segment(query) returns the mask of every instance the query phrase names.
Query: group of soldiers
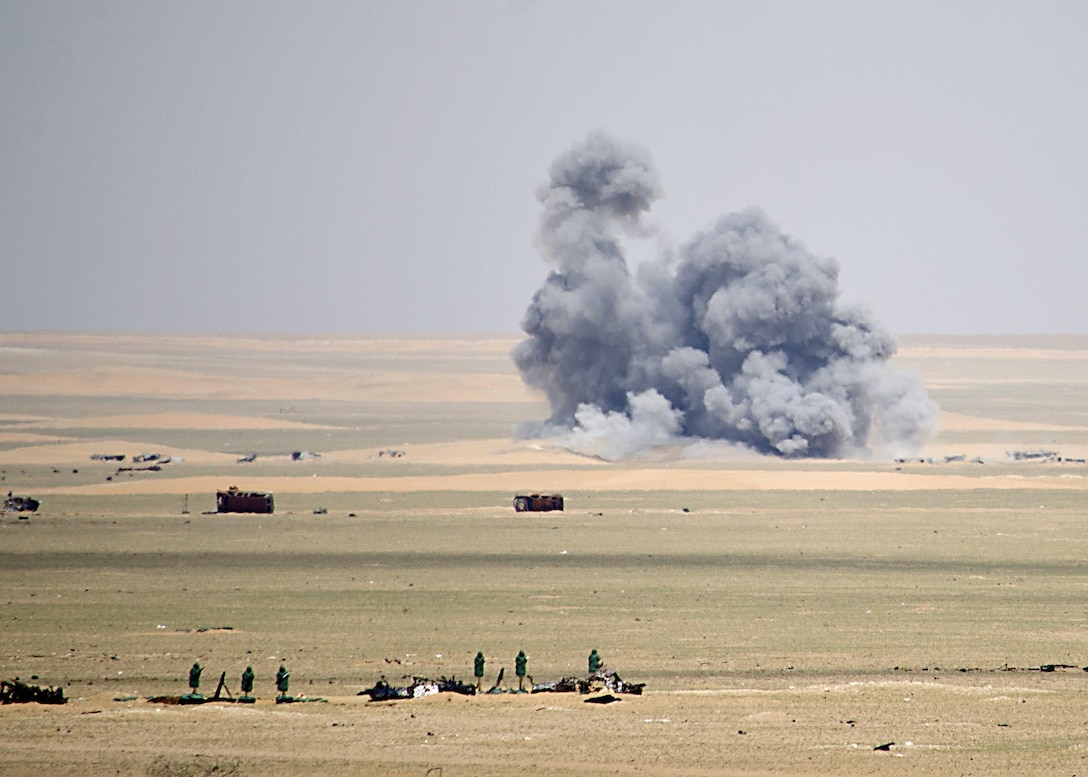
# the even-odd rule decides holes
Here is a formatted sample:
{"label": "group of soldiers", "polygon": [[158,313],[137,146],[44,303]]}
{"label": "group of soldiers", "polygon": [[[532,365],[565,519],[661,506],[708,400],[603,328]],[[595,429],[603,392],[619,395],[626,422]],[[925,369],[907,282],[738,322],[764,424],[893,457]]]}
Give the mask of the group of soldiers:
{"label": "group of soldiers", "polygon": [[[254,687],[255,674],[251,666],[247,666],[241,676],[241,695],[238,700],[242,702],[251,702],[256,700],[251,695]],[[288,696],[290,673],[282,663],[276,675],[276,687],[279,693],[276,700],[289,698]],[[200,685],[203,668],[197,660],[190,669],[189,676],[190,697],[200,697],[198,690]],[[218,688],[216,693],[218,697]]]}
{"label": "group of soldiers", "polygon": [[[527,656],[522,649],[515,658],[515,673],[518,679],[518,692],[525,692],[524,682],[527,676]],[[474,667],[474,676],[476,680],[476,690],[481,691],[482,681],[485,671],[485,658],[481,650],[475,656]],[[588,675],[592,676],[596,674],[601,666],[601,658],[596,648],[592,648],[588,658]],[[500,670],[499,676],[496,682],[496,687],[501,683],[503,670]]]}
{"label": "group of soldiers", "polygon": [[[183,702],[197,703],[204,700],[199,690],[203,668],[197,660],[190,669],[188,683],[191,692],[182,698]],[[277,703],[294,699],[288,695],[290,678],[290,671],[281,663],[275,679],[278,694],[276,698]],[[252,666],[247,666],[241,677],[241,696],[236,700],[245,703],[252,703],[256,700],[252,695],[255,677]],[[515,658],[515,673],[518,679],[517,692],[522,693],[528,692],[525,685],[528,661],[525,651],[521,649]],[[474,662],[475,692],[481,692],[486,660],[481,650],[476,656]],[[595,677],[603,666],[601,656],[594,647],[588,657],[588,677]],[[218,699],[220,690],[224,687],[225,671],[220,680],[214,699]],[[501,668],[494,688],[499,689],[505,668]],[[472,693],[472,687],[465,684],[463,692]],[[532,677],[528,678],[532,685]]]}

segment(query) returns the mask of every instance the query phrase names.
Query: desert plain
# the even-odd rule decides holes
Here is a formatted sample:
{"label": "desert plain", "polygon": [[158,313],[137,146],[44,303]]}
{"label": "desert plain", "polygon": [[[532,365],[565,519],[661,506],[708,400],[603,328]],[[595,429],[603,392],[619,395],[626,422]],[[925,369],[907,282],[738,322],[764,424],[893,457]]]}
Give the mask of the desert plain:
{"label": "desert plain", "polygon": [[[617,463],[577,455],[553,440],[517,439],[516,426],[549,415],[545,400],[524,387],[508,355],[517,336],[193,336],[0,332],[0,487],[42,501],[37,513],[0,513],[0,677],[64,688],[68,704],[0,706],[0,773],[7,775],[556,775],[1074,775],[1088,772],[1088,465],[1088,337],[903,336],[894,364],[918,373],[941,408],[940,430],[925,450],[903,462],[881,453],[850,460],[785,460],[717,446],[676,446]],[[396,686],[415,676],[471,679],[477,650],[486,656],[485,684],[515,688],[514,657],[524,649],[535,682],[583,674],[591,648],[625,680],[645,684],[645,693],[602,706],[576,694],[448,694],[378,703],[359,693],[383,677]],[[235,697],[244,667],[254,667],[256,704],[171,705],[147,699],[185,693],[192,662],[204,666],[201,691],[209,696],[221,674]],[[231,486],[274,493],[273,515],[215,515],[215,491]],[[563,493],[564,512],[515,513],[511,498],[523,492]],[[291,669],[291,693],[313,703],[275,704],[274,674],[281,664]],[[127,469],[143,453],[171,459],[157,470]],[[124,463],[93,458],[124,453]]]}

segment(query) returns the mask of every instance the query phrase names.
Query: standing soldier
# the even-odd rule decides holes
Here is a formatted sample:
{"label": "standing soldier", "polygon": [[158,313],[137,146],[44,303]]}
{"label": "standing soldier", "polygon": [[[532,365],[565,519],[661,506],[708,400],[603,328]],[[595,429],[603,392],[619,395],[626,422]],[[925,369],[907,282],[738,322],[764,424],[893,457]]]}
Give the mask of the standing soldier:
{"label": "standing soldier", "polygon": [[189,672],[189,684],[192,694],[196,694],[199,687],[202,668],[198,661],[194,663]]}
{"label": "standing soldier", "polygon": [[515,665],[519,685],[518,690],[519,693],[524,692],[524,680],[526,676],[527,666],[527,657],[523,650],[520,650],[516,658]]}
{"label": "standing soldier", "polygon": [[601,661],[601,659],[596,648],[593,648],[588,658],[588,666],[589,674],[593,675],[598,671]]}
{"label": "standing soldier", "polygon": [[482,651],[479,651],[475,657],[474,666],[474,675],[476,679],[476,687],[478,693],[481,689],[481,685],[484,674],[485,659]]}
{"label": "standing soldier", "polygon": [[276,675],[276,685],[277,689],[280,693],[280,698],[285,697],[288,693],[290,673],[282,663]]}
{"label": "standing soldier", "polygon": [[241,699],[246,700],[252,698],[250,695],[253,688],[255,676],[251,666],[247,666],[241,677],[241,686],[242,694]]}

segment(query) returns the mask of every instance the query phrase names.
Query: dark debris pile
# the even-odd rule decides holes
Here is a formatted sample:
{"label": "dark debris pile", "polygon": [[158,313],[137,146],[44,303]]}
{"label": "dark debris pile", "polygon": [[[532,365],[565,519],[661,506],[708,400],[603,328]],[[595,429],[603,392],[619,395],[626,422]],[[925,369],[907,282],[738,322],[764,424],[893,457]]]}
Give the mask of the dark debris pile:
{"label": "dark debris pile", "polygon": [[28,703],[53,704],[65,704],[68,700],[64,695],[63,688],[50,686],[46,688],[25,683],[16,678],[12,680],[6,680],[0,681],[0,704]]}

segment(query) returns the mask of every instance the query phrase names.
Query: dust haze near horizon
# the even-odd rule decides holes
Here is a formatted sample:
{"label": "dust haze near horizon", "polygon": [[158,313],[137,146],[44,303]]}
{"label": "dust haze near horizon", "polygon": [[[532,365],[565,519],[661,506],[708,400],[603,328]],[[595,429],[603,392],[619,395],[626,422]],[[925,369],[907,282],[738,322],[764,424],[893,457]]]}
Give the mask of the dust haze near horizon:
{"label": "dust haze near horizon", "polygon": [[275,333],[443,331],[517,332],[529,301],[547,274],[534,241],[540,206],[536,196],[553,158],[599,129],[649,148],[664,185],[647,230],[626,248],[635,258],[667,253],[726,214],[755,206],[816,256],[836,261],[844,304],[865,306],[893,333],[1085,333],[1082,292],[1088,285],[1088,80],[1088,5],[1083,3],[643,2],[319,2],[3,2],[0,21],[0,328]]}

